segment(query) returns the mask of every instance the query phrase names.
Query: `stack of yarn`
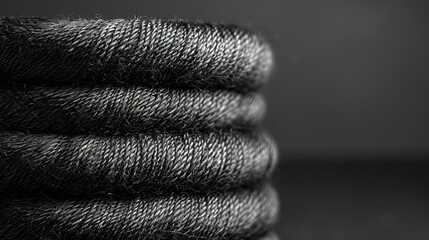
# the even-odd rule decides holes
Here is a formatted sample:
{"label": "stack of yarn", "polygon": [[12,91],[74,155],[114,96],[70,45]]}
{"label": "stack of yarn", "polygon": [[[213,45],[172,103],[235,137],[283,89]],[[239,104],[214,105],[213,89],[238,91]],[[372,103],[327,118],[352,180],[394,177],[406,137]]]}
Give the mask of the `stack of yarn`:
{"label": "stack of yarn", "polygon": [[268,45],[256,34],[236,26],[172,20],[158,20],[145,18],[106,20],[101,19],[53,20],[38,18],[0,18],[0,239],[42,240],[174,239],[275,239],[269,230],[277,216],[278,200],[268,181],[277,159],[277,151],[272,141],[259,127],[266,104],[257,91],[267,78],[272,66],[272,54]]}

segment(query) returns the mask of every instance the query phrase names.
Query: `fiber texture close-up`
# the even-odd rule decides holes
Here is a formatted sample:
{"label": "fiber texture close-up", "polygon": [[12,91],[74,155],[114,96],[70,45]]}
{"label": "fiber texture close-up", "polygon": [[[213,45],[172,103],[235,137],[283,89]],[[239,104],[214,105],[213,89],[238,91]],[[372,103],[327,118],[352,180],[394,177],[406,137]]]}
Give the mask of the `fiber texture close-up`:
{"label": "fiber texture close-up", "polygon": [[273,66],[273,57],[269,46],[261,36],[247,29],[232,25],[145,18],[121,19],[47,19],[26,17],[0,18],[0,240],[75,240],[210,239],[272,240],[278,238],[270,230],[276,220],[279,206],[276,192],[268,182],[277,161],[277,149],[271,138],[261,127],[266,105],[259,91],[267,80]]}

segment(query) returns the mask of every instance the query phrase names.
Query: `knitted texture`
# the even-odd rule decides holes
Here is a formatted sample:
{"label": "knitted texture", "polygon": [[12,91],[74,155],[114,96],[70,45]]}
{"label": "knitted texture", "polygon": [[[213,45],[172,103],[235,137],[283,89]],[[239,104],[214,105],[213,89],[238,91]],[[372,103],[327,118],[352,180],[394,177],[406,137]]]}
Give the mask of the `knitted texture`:
{"label": "knitted texture", "polygon": [[277,161],[277,149],[272,140],[260,127],[265,110],[265,102],[257,90],[265,83],[273,64],[271,49],[259,35],[238,26],[142,18],[105,20],[101,19],[55,20],[36,18],[0,18],[0,240],[83,240],[208,239],[277,240],[270,228],[277,218],[278,206],[277,195],[268,182]]}

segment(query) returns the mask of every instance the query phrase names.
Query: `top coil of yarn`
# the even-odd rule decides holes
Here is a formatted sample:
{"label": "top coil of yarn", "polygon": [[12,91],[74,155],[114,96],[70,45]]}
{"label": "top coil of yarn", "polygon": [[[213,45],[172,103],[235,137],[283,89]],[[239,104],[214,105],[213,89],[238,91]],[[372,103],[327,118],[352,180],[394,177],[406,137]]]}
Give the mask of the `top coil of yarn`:
{"label": "top coil of yarn", "polygon": [[0,18],[0,85],[23,82],[30,84],[34,82],[50,84],[68,84],[78,82],[88,84],[134,84],[153,87],[224,89],[243,91],[257,89],[265,82],[273,65],[272,52],[267,43],[257,34],[243,28],[232,25],[197,23],[178,20],[158,20],[145,18],[105,20],[100,19],[90,20],[81,19],[75,20],[50,20],[39,18]]}

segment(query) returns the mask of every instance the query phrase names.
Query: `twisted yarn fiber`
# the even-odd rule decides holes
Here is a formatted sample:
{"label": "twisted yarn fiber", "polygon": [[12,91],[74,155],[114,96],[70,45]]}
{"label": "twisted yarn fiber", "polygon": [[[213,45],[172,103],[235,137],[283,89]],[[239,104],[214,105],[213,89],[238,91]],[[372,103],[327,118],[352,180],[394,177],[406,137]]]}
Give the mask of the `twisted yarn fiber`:
{"label": "twisted yarn fiber", "polygon": [[[185,22],[181,21],[146,19],[137,18],[133,20],[81,20],[77,21],[61,20],[49,20],[34,18],[5,18],[0,21],[0,49],[2,53],[0,59],[0,76],[4,82],[16,82],[24,79],[28,84],[32,78],[38,83],[42,81],[53,82],[69,82],[69,80],[87,82],[132,82],[144,85],[204,88],[254,89],[263,83],[272,65],[272,56],[269,47],[261,38],[245,29],[233,26]],[[25,45],[25,51],[21,50]]]}
{"label": "twisted yarn fiber", "polygon": [[[6,219],[4,224],[12,226],[3,232],[4,236],[16,234],[15,228],[30,228],[50,238],[82,239],[140,239],[144,238],[155,239],[186,239],[206,236],[210,239],[247,239],[266,228],[265,224],[272,223],[275,213],[273,206],[277,205],[273,191],[268,187],[250,192],[242,191],[230,193],[215,194],[208,196],[185,197],[176,195],[168,197],[150,198],[140,198],[118,201],[93,200],[84,202],[78,201],[66,201],[59,203],[50,201],[34,202],[30,205],[26,202],[12,202],[4,213],[6,217],[11,216],[12,222]],[[84,218],[90,211],[97,211],[97,218]],[[16,215],[20,215],[23,220],[17,224],[13,222]],[[23,238],[26,233],[20,233]]]}
{"label": "twisted yarn fiber", "polygon": [[127,88],[94,88],[82,87],[78,88],[36,87],[27,87],[23,89],[0,89],[0,129],[17,130],[25,130],[38,133],[49,132],[74,133],[120,133],[139,132],[156,129],[173,131],[194,130],[210,129],[247,128],[260,122],[265,111],[265,103],[259,94],[251,93],[243,94],[227,91],[220,91],[212,92],[205,90],[193,90],[153,89],[137,87]]}
{"label": "twisted yarn fiber", "polygon": [[277,216],[278,202],[276,194],[268,182],[277,160],[277,150],[272,140],[259,126],[265,111],[265,101],[256,91],[266,80],[272,66],[272,54],[269,47],[261,37],[251,31],[231,25],[196,23],[174,20],[137,19],[93,20],[53,20],[37,18],[0,18],[0,239],[47,240],[88,240],[195,239],[250,239],[273,240],[277,237],[269,231]]}
{"label": "twisted yarn fiber", "polygon": [[143,134],[124,137],[115,136],[111,137],[45,135],[0,132],[0,155],[3,160],[0,164],[0,192],[13,192],[17,187],[27,193],[50,190],[58,194],[74,195],[102,191],[116,192],[121,191],[141,192],[150,190],[159,192],[164,191],[199,192],[227,190],[234,188],[253,185],[268,177],[271,172],[277,158],[275,149],[271,140],[264,133],[256,132],[214,131],[210,132],[180,133],[182,134],[164,133]]}

